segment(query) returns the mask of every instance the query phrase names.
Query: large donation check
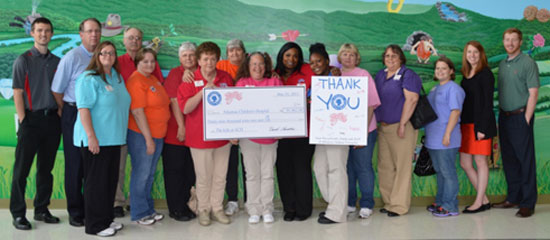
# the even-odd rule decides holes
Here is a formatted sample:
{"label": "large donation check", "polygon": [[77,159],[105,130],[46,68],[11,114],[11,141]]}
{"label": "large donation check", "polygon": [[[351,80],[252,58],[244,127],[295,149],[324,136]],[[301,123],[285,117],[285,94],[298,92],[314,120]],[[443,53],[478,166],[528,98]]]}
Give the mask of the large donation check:
{"label": "large donation check", "polygon": [[312,77],[311,88],[311,111],[310,144],[345,145],[366,145],[368,132],[367,116],[368,112],[368,100],[367,96],[368,90],[368,77],[363,77],[318,76]]}
{"label": "large donation check", "polygon": [[234,87],[226,88],[204,89],[203,113],[204,129],[204,140],[210,140],[248,138],[302,137],[307,136],[307,113],[306,106],[305,87],[301,86],[282,86],[280,87]]}

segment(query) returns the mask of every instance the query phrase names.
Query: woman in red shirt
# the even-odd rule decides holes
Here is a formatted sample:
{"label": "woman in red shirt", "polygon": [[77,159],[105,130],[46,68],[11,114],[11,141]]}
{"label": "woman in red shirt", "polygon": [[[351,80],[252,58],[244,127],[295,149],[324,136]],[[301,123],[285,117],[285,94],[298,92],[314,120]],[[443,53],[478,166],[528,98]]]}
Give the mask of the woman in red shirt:
{"label": "woman in red shirt", "polygon": [[[311,162],[315,148],[315,145],[310,145],[308,136],[301,138],[289,138],[279,140],[276,163],[279,188],[285,214],[284,221],[291,221],[295,220],[302,221],[308,218],[312,214],[313,189]],[[285,85],[291,85],[306,86],[306,92],[309,92],[311,81],[312,71],[309,64],[304,63],[302,50],[299,45],[293,42],[288,42],[282,46],[278,54],[275,70]]]}
{"label": "woman in red shirt", "polygon": [[198,202],[198,213],[199,223],[205,227],[211,224],[210,215],[211,211],[214,220],[224,224],[229,224],[230,220],[223,211],[224,190],[226,182],[226,178],[230,148],[230,144],[227,140],[209,141],[204,141],[203,132],[203,110],[202,106],[203,96],[202,88],[213,88],[233,86],[233,81],[231,76],[224,71],[216,70],[216,64],[220,55],[220,49],[214,42],[204,42],[196,49],[196,54],[200,68],[194,72],[194,82],[184,82],[179,85],[177,95],[179,106],[185,116],[185,123],[186,135],[185,144],[190,148],[195,170],[196,178],[196,190]]}

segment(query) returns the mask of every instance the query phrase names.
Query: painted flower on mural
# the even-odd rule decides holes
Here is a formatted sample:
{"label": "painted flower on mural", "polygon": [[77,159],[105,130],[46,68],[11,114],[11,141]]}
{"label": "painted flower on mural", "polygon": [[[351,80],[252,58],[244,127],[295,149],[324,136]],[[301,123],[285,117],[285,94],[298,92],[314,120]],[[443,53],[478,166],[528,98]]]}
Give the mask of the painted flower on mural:
{"label": "painted flower on mural", "polygon": [[550,11],[546,10],[548,9],[543,8],[538,11],[536,15],[537,20],[543,23],[547,22],[550,18]]}
{"label": "painted flower on mural", "polygon": [[545,44],[545,40],[543,36],[539,33],[535,35],[534,34],[533,41],[533,46],[536,47],[543,47]]}
{"label": "painted flower on mural", "polygon": [[524,9],[524,13],[523,14],[525,19],[529,21],[530,21],[534,20],[537,14],[538,10],[539,9],[535,6],[534,6],[530,5],[532,6],[528,6]]}
{"label": "painted flower on mural", "polygon": [[531,57],[532,56],[536,55],[545,44],[545,38],[539,33],[537,33],[537,34],[533,36],[531,44],[533,46],[529,49],[528,53]]}

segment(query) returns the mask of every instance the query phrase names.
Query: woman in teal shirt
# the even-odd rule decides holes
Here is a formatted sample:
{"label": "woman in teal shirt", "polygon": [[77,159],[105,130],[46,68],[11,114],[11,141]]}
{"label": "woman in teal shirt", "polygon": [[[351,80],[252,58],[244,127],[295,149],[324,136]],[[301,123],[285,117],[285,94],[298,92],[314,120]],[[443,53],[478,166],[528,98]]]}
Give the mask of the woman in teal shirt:
{"label": "woman in teal shirt", "polygon": [[75,146],[80,147],[83,162],[84,178],[85,229],[86,233],[101,236],[112,236],[122,228],[122,224],[113,222],[114,217],[112,209],[118,178],[118,173],[120,157],[120,146],[126,144],[126,138],[130,101],[130,96],[118,71],[118,65],[115,45],[108,41],[104,41],[95,50],[89,65],[76,81],[76,88],[75,92],[78,111],[77,119],[75,123],[73,140]]}

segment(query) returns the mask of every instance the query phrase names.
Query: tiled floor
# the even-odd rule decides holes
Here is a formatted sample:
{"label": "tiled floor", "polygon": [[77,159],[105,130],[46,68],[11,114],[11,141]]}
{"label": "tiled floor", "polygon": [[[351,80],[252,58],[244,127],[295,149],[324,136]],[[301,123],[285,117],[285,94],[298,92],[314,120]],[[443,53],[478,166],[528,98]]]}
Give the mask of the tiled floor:
{"label": "tiled floor", "polygon": [[[274,224],[260,224],[251,225],[247,223],[248,216],[242,209],[236,216],[232,217],[232,224],[224,225],[214,222],[210,227],[203,227],[199,225],[197,220],[186,222],[178,222],[168,217],[152,226],[143,226],[130,222],[129,216],[117,220],[124,224],[125,228],[112,239],[190,239],[209,240],[248,239],[252,240],[271,239],[289,240],[324,239],[330,240],[341,239],[367,240],[372,239],[537,239],[550,239],[550,205],[538,205],[534,216],[526,219],[521,219],[514,216],[516,209],[503,210],[499,209],[492,209],[482,213],[439,219],[432,216],[422,207],[413,207],[410,213],[400,217],[390,218],[375,209],[375,214],[368,219],[362,220],[355,215],[349,215],[347,223],[328,225],[321,225],[316,222],[317,216],[321,209],[314,209],[314,216],[303,222],[283,222],[281,210],[274,213],[276,220]],[[57,240],[72,239],[98,239],[99,237],[84,234],[84,228],[76,228],[69,225],[66,210],[52,210],[53,214],[61,218],[61,224],[46,224],[32,220],[32,210],[28,211],[27,216],[33,225],[33,230],[29,231],[16,230],[11,224],[11,215],[7,209],[1,209],[0,214],[0,229],[1,239],[53,239]],[[160,209],[159,212],[167,214],[167,209]]]}

